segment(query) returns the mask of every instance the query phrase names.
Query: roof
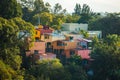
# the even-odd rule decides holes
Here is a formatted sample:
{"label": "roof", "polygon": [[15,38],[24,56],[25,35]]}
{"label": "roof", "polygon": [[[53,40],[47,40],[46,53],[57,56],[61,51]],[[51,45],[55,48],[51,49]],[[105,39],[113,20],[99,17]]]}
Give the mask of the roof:
{"label": "roof", "polygon": [[83,38],[79,38],[81,39],[77,39],[77,41],[81,41],[92,42],[92,40],[85,39]]}
{"label": "roof", "polygon": [[50,29],[35,29],[41,32],[41,34],[48,33],[52,33],[52,30]]}

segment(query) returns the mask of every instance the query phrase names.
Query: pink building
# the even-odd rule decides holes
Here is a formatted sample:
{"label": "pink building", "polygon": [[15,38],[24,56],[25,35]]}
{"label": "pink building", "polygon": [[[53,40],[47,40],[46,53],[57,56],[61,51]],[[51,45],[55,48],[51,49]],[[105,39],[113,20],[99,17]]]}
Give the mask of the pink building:
{"label": "pink building", "polygon": [[31,48],[30,47],[28,51],[26,51],[26,56],[29,56],[33,54],[44,54],[45,52],[45,42],[33,42],[33,46]]}
{"label": "pink building", "polygon": [[80,55],[82,59],[86,59],[89,60],[90,58],[90,54],[91,50],[85,50],[75,49],[75,54],[79,55],[79,57]]}

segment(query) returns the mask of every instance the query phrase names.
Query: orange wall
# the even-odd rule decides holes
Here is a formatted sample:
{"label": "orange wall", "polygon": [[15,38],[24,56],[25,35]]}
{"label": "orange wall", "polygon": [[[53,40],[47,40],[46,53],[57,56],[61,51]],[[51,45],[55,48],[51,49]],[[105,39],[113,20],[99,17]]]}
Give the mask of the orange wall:
{"label": "orange wall", "polygon": [[33,48],[32,46],[30,49],[32,51],[36,50],[40,50],[44,52],[45,52],[45,42],[34,42]]}
{"label": "orange wall", "polygon": [[51,44],[53,45],[53,49],[62,49],[66,50],[73,49],[77,47],[77,42],[64,41],[62,42],[66,45],[64,46],[57,46],[57,41],[55,41]]}
{"label": "orange wall", "polygon": [[64,49],[66,47],[62,46],[57,46],[57,41],[53,41],[55,42],[52,42],[53,49]]}
{"label": "orange wall", "polygon": [[66,50],[65,49],[64,54],[66,57],[66,58],[70,58],[70,50]]}
{"label": "orange wall", "polygon": [[71,42],[68,41],[64,43],[68,45],[65,46],[65,50],[73,49],[77,47],[77,42]]}

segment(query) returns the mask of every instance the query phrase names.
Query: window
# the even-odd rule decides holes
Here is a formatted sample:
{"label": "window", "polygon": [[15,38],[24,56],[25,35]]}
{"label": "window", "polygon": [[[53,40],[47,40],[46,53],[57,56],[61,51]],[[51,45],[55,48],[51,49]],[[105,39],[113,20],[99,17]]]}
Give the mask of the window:
{"label": "window", "polygon": [[63,53],[64,51],[64,49],[60,49],[60,53]]}
{"label": "window", "polygon": [[73,51],[72,49],[70,52],[70,55],[74,55],[75,53],[74,49]]}
{"label": "window", "polygon": [[44,35],[45,37],[45,39],[49,39],[49,35]]}
{"label": "window", "polygon": [[80,46],[80,42],[79,43],[78,41],[77,46]]}
{"label": "window", "polygon": [[38,54],[39,51],[38,50],[34,50],[34,54]]}
{"label": "window", "polygon": [[57,46],[63,46],[63,43],[61,41],[57,41]]}

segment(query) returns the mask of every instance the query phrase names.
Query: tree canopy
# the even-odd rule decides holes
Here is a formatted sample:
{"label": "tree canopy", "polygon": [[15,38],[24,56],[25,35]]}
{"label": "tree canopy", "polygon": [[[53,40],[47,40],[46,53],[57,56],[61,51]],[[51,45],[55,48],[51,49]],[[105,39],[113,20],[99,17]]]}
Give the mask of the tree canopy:
{"label": "tree canopy", "polygon": [[2,17],[8,19],[16,17],[22,17],[22,10],[20,4],[18,4],[16,0],[0,0],[0,17]]}
{"label": "tree canopy", "polygon": [[120,31],[119,33],[120,27],[120,17],[116,15],[112,14],[110,15],[109,15],[105,17],[99,19],[95,21],[90,25],[90,29],[93,30],[101,30],[103,35],[103,37],[105,37],[109,34],[116,34],[120,35]]}
{"label": "tree canopy", "polygon": [[110,35],[106,37],[102,44],[100,43],[99,42],[97,46],[96,46],[91,54],[92,60],[93,58],[92,68],[94,72],[93,80],[107,80],[105,79],[112,80],[119,80],[120,76],[120,64],[119,66],[120,58],[120,50],[116,43],[120,43],[120,36],[114,35]]}

